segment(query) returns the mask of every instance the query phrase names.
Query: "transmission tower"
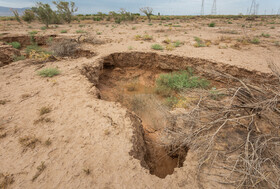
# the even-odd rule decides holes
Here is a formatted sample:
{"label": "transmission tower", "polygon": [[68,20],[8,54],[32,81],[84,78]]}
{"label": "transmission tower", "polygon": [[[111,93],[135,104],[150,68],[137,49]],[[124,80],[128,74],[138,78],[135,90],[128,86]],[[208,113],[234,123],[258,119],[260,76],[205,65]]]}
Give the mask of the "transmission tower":
{"label": "transmission tower", "polygon": [[257,4],[256,6],[256,0],[252,0],[252,3],[250,8],[249,15],[255,15],[256,13],[256,8]]}
{"label": "transmission tower", "polygon": [[278,15],[280,15],[280,9],[279,7],[277,14]]}
{"label": "transmission tower", "polygon": [[256,4],[255,10],[255,14],[258,15],[259,5],[260,4]]}
{"label": "transmission tower", "polygon": [[211,14],[214,15],[218,14],[217,13],[216,2],[216,0],[214,0],[213,3]]}
{"label": "transmission tower", "polygon": [[204,15],[204,0],[202,0],[201,11],[201,15]]}

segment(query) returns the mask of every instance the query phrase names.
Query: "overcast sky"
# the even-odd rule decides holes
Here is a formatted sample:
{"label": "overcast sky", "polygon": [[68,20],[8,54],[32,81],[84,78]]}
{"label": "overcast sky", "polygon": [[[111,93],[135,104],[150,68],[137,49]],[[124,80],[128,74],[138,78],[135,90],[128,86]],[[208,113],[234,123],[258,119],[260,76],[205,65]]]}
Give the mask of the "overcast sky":
{"label": "overcast sky", "polygon": [[[193,15],[200,14],[202,0],[71,0],[74,1],[79,9],[78,13],[86,14],[86,13],[90,14],[98,12],[102,12],[117,11],[121,8],[125,8],[127,11],[134,12],[139,12],[140,7],[148,6],[153,8],[155,13],[159,13],[167,15]],[[252,0],[217,0],[217,14],[237,14],[241,13],[246,14],[248,8],[250,7]],[[256,0],[259,5],[259,14],[265,14],[265,10],[268,15],[272,13],[276,14],[280,8],[280,0]],[[0,0],[0,6],[4,6],[17,8],[30,7],[35,5],[36,0]],[[205,14],[210,14],[213,2],[213,0],[205,0]],[[49,3],[53,2],[50,0],[42,0],[41,2]]]}

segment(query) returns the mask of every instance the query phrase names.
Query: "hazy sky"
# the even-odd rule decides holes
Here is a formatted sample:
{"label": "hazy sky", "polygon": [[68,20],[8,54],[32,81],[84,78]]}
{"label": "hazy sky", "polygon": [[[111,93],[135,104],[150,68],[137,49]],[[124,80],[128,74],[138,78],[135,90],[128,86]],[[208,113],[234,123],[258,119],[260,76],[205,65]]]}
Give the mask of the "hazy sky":
{"label": "hazy sky", "polygon": [[[153,8],[155,13],[159,13],[167,15],[191,15],[200,14],[202,0],[73,0],[79,8],[78,13],[90,13],[116,11],[120,8],[124,8],[128,11],[133,12],[139,12],[140,7],[148,6]],[[248,8],[250,7],[252,0],[217,0],[217,14],[237,14],[241,13],[246,14]],[[272,13],[276,14],[280,8],[280,0],[256,0],[259,5],[259,14],[265,14],[265,10],[268,15]],[[36,0],[0,0],[0,6],[15,7],[15,8],[30,7],[35,5]],[[205,14],[210,14],[213,2],[213,0],[205,0]],[[41,2],[49,3],[53,2],[50,0],[42,0]]]}

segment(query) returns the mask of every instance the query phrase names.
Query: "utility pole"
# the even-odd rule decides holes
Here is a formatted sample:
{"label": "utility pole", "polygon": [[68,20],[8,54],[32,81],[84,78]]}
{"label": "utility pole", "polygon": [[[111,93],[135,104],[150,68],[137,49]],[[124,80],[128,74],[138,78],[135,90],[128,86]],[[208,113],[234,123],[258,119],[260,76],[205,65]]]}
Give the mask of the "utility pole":
{"label": "utility pole", "polygon": [[256,13],[256,0],[252,0],[252,3],[250,8],[249,15],[255,15]]}
{"label": "utility pole", "polygon": [[204,0],[202,0],[201,11],[201,15],[204,15]]}
{"label": "utility pole", "polygon": [[216,0],[214,0],[213,3],[211,14],[214,15],[218,14],[217,13],[216,2]]}

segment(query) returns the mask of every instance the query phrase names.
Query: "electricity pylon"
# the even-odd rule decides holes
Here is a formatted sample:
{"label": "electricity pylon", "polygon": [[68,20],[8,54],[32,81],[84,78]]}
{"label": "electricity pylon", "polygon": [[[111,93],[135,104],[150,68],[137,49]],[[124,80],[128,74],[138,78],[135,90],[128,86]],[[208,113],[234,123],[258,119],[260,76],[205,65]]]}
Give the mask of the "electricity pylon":
{"label": "electricity pylon", "polygon": [[214,15],[218,14],[217,13],[216,2],[216,0],[214,0],[213,3],[211,14]]}
{"label": "electricity pylon", "polygon": [[256,6],[256,0],[252,0],[252,3],[250,8],[249,15],[255,15],[256,13],[256,8],[257,4]]}
{"label": "electricity pylon", "polygon": [[204,0],[202,0],[201,11],[201,15],[204,15]]}

